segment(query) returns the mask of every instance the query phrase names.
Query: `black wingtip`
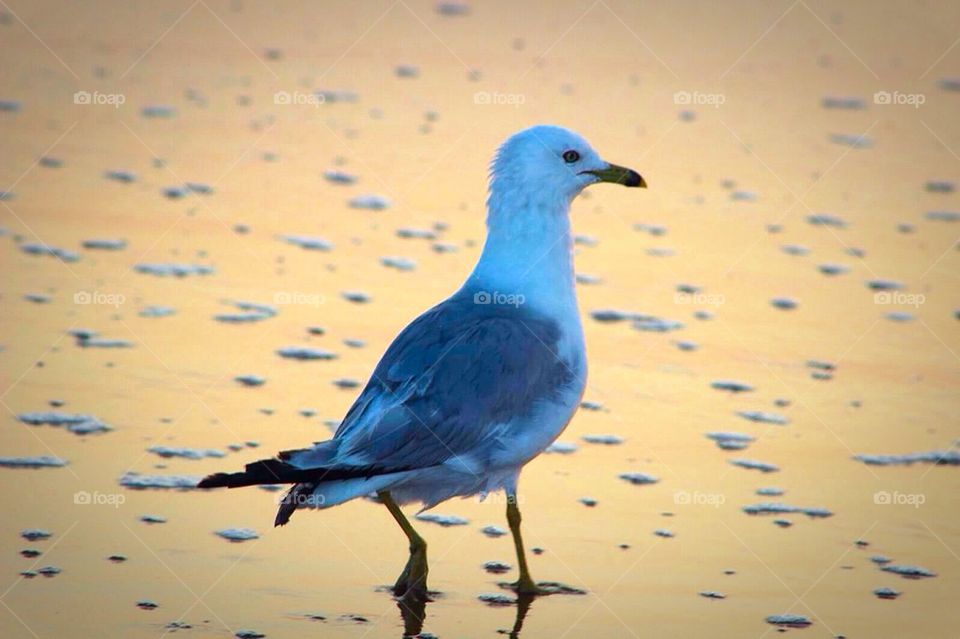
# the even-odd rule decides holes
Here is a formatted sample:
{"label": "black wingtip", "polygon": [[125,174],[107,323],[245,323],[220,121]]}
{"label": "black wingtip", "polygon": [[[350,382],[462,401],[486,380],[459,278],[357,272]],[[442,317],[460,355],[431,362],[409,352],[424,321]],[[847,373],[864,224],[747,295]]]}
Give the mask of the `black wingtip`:
{"label": "black wingtip", "polygon": [[206,489],[210,488],[223,487],[227,485],[226,481],[226,473],[216,473],[203,478],[195,487],[199,489]]}
{"label": "black wingtip", "polygon": [[278,527],[286,525],[289,521],[296,508],[301,490],[311,490],[314,488],[310,483],[305,485],[295,485],[287,492],[281,500],[279,506],[275,519],[274,526]]}
{"label": "black wingtip", "polygon": [[296,483],[297,479],[297,473],[302,472],[277,459],[273,458],[254,462],[245,466],[245,470],[241,472],[229,473],[220,472],[207,476],[197,484],[197,488],[216,488],[221,487],[236,488],[262,484],[281,483]]}
{"label": "black wingtip", "polygon": [[200,489],[205,489],[225,487],[231,488],[246,485],[244,482],[245,477],[245,473],[226,473],[220,472],[208,476],[204,478],[195,486]]}

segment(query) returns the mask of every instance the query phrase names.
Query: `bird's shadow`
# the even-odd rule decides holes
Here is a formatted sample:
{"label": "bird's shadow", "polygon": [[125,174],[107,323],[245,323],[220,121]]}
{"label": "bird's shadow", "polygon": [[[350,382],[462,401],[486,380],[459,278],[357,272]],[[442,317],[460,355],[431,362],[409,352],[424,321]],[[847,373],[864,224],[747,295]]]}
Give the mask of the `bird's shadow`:
{"label": "bird's shadow", "polygon": [[[403,639],[418,637],[423,631],[423,626],[426,615],[426,607],[430,600],[409,600],[402,598],[397,600],[404,626]],[[499,634],[504,634],[513,639],[519,639],[524,621],[531,608],[536,595],[518,595],[516,601],[516,614],[513,626],[510,630],[499,630]]]}

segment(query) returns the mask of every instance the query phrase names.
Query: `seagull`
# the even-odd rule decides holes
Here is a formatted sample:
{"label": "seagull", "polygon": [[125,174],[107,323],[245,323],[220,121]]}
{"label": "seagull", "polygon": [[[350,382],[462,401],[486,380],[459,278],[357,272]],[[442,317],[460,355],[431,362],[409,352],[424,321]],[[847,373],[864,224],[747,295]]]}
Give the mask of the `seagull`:
{"label": "seagull", "polygon": [[414,320],[394,339],[331,439],[246,465],[242,472],[213,474],[201,480],[198,488],[237,487],[265,484],[293,484],[280,503],[275,525],[285,525],[296,510],[329,508],[374,493],[399,525],[409,541],[410,558],[392,590],[403,601],[427,600],[427,545],[399,507],[420,502],[425,510],[449,499],[505,491],[506,515],[518,559],[519,579],[511,585],[519,595],[549,594],[530,575],[521,535],[516,485],[522,468],[545,449],[564,431],[582,400],[587,370],[584,337],[577,305],[569,211],[572,200],[587,186],[603,182],[645,188],[647,182],[635,171],[603,161],[583,137],[559,126],[539,125],[515,133],[501,145],[492,161],[487,204],[487,238],[476,266],[458,291]]}

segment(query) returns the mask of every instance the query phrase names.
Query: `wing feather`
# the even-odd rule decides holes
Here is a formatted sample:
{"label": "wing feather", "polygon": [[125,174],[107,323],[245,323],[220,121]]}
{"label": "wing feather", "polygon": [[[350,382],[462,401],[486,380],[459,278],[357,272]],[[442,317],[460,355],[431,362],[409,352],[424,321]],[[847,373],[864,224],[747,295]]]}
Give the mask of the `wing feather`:
{"label": "wing feather", "polygon": [[338,459],[354,463],[375,461],[382,468],[422,468],[440,464],[469,453],[474,461],[499,444],[498,437],[513,418],[531,413],[539,402],[554,400],[566,386],[574,381],[573,367],[555,354],[562,333],[556,322],[522,307],[474,304],[471,295],[449,299],[420,316],[400,333],[386,352],[335,435]]}

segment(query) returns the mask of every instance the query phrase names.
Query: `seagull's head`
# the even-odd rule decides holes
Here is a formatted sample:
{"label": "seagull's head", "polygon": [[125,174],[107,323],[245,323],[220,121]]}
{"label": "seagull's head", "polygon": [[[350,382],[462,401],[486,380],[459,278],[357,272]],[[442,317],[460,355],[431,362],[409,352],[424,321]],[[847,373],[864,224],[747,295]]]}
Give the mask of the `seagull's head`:
{"label": "seagull's head", "polygon": [[493,160],[491,172],[491,198],[504,197],[508,192],[515,196],[526,197],[544,196],[569,201],[589,185],[606,182],[632,187],[646,188],[647,184],[636,171],[604,161],[584,138],[570,130],[557,126],[539,125],[518,132],[504,142]]}

